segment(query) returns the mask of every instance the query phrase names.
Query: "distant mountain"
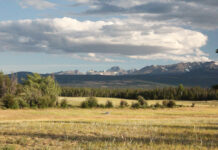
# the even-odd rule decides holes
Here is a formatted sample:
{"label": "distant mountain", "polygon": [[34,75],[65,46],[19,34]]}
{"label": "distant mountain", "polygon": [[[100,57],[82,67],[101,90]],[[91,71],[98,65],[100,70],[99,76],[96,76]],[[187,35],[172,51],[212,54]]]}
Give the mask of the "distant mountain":
{"label": "distant mountain", "polygon": [[169,65],[157,65],[147,66],[139,70],[135,69],[127,70],[122,69],[118,66],[114,66],[105,71],[99,71],[91,70],[85,73],[85,74],[77,70],[69,71],[62,71],[54,73],[52,74],[59,75],[109,75],[107,76],[114,75],[144,75],[155,74],[159,75],[166,74],[177,74],[200,71],[206,72],[217,71],[218,69],[218,63],[213,61],[209,62],[201,62],[185,63],[181,63]]}
{"label": "distant mountain", "polygon": [[122,69],[118,66],[115,66],[111,67],[111,68],[106,71],[108,72],[117,72],[126,71]]}
{"label": "distant mountain", "polygon": [[[196,62],[192,63],[181,63],[170,65],[147,66],[139,70],[134,69],[130,70],[124,70],[116,66],[111,68],[106,71],[90,71],[85,74],[81,74],[78,70],[74,71],[64,71],[58,72],[53,74],[58,83],[64,86],[83,87],[97,87],[126,88],[149,88],[171,86],[177,86],[178,84],[182,84],[186,86],[193,87],[191,86],[210,87],[218,83],[218,66],[217,62],[207,62],[201,63]],[[26,78],[27,74],[31,74],[31,72],[18,72],[17,75],[20,82],[22,78]],[[44,77],[51,74],[43,74]]]}
{"label": "distant mountain", "polygon": [[175,74],[191,72],[201,71],[206,72],[210,71],[214,72],[213,71],[217,72],[218,70],[218,66],[217,62],[213,62],[213,61],[211,62],[203,62],[185,63],[181,63],[170,65],[161,65],[153,66],[155,65],[145,67],[137,71],[133,72],[133,74],[160,74]]}
{"label": "distant mountain", "polygon": [[129,73],[125,70],[123,69],[122,69],[118,66],[114,66],[112,67],[105,72],[110,72],[115,74],[116,75],[125,75]]}
{"label": "distant mountain", "polygon": [[74,70],[72,71],[62,71],[54,73],[54,75],[83,75],[83,73],[78,70]]}

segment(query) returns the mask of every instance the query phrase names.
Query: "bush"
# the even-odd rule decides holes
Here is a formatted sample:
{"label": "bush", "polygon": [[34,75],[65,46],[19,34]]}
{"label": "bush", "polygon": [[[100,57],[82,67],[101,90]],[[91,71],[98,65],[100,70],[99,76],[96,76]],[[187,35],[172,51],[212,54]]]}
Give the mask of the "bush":
{"label": "bush", "polygon": [[175,101],[170,100],[167,106],[170,108],[172,108],[176,106],[176,105]]}
{"label": "bush", "polygon": [[158,102],[154,105],[155,108],[159,108],[162,107]]}
{"label": "bush", "polygon": [[49,107],[50,98],[47,96],[41,96],[43,97],[39,97],[37,103],[38,101],[37,107],[40,108],[45,108]]}
{"label": "bush", "polygon": [[120,101],[120,106],[121,108],[128,107],[129,106],[127,102],[123,100]]}
{"label": "bush", "polygon": [[83,101],[81,104],[81,108],[89,108],[89,106],[88,101]]}
{"label": "bush", "polygon": [[87,99],[88,103],[88,104],[90,108],[97,107],[98,106],[98,102],[96,98],[94,97],[90,97]]}
{"label": "bush", "polygon": [[142,96],[138,96],[138,102],[141,107],[141,108],[145,108],[149,105],[148,104],[146,101]]}
{"label": "bush", "polygon": [[131,107],[136,109],[140,108],[140,104],[138,103],[132,103]]}
{"label": "bush", "polygon": [[103,104],[99,104],[98,107],[103,108],[105,108],[105,105]]}
{"label": "bush", "polygon": [[191,107],[195,107],[195,103],[192,103]]}
{"label": "bush", "polygon": [[162,102],[163,106],[165,107],[172,108],[176,106],[176,105],[175,101],[171,100],[170,101],[166,100]]}
{"label": "bush", "polygon": [[59,107],[60,105],[58,99],[55,104],[56,107]]}
{"label": "bush", "polygon": [[145,99],[141,96],[137,96],[139,97],[137,99],[140,105],[144,105],[146,103]]}
{"label": "bush", "polygon": [[81,105],[82,108],[94,108],[99,106],[98,103],[97,99],[94,97],[88,97],[90,98],[86,99],[86,101],[82,102]]}
{"label": "bush", "polygon": [[63,108],[67,108],[68,107],[67,100],[65,99],[63,99],[60,104],[60,107]]}
{"label": "bush", "polygon": [[28,108],[29,106],[27,102],[21,97],[18,97],[14,99],[18,102],[19,105],[19,108]]}
{"label": "bush", "polygon": [[163,102],[162,100],[162,105],[165,107],[167,107],[168,103],[167,99],[166,101],[165,99]]}
{"label": "bush", "polygon": [[3,107],[13,109],[18,109],[19,108],[19,104],[17,100],[15,99],[13,95],[8,94],[6,95],[2,98],[2,101]]}
{"label": "bush", "polygon": [[114,107],[112,102],[111,101],[107,101],[105,107],[108,108],[113,108]]}

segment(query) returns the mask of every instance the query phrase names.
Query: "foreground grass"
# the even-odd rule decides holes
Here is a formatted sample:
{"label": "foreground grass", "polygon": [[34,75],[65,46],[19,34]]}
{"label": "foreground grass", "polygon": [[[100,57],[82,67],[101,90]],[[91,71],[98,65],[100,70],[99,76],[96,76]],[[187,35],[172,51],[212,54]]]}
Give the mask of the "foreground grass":
{"label": "foreground grass", "polygon": [[[62,109],[22,110],[0,110],[0,149],[52,149],[67,149],[91,149],[95,150],[102,149],[123,150],[130,149],[134,150],[139,149],[156,149],[165,150],[173,149],[177,150],[196,149],[218,149],[218,112],[217,101],[212,102],[198,102],[195,108],[187,107],[168,109],[137,109],[139,110],[131,109],[81,109],[77,108],[71,109]],[[184,102],[189,106],[193,102]],[[153,101],[149,101],[149,103],[153,103]],[[104,113],[109,111],[109,114]]]}

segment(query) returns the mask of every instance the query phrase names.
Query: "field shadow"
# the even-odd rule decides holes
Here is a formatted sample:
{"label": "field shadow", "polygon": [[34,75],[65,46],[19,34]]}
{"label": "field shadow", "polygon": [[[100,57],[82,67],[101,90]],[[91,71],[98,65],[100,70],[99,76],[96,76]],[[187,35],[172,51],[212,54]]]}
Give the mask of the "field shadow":
{"label": "field shadow", "polygon": [[[184,134],[170,133],[162,133],[151,135],[147,137],[136,137],[124,136],[126,137],[120,136],[114,136],[94,135],[75,135],[61,134],[41,133],[24,133],[4,132],[0,133],[0,135],[7,136],[25,136],[33,138],[40,138],[57,140],[62,141],[72,141],[81,143],[81,142],[85,143],[90,142],[96,143],[97,142],[110,142],[108,143],[114,142],[118,142],[116,143],[123,142],[139,143],[150,144],[164,144],[162,143],[169,144],[173,144],[192,145],[197,143],[197,144],[201,143],[202,146],[211,147],[218,147],[218,134],[216,134],[210,135],[212,134],[199,133],[197,136],[200,138],[196,139],[194,135],[191,139],[189,133]],[[199,140],[201,139],[200,137],[202,137],[203,141]]]}

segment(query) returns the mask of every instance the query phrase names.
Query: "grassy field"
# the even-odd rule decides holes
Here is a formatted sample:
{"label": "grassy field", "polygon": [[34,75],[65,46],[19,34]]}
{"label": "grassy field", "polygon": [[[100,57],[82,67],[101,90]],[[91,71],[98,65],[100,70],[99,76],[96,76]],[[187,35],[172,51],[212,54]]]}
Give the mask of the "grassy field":
{"label": "grassy field", "polygon": [[[98,97],[97,99],[99,104],[105,104],[108,100],[112,102],[116,108],[117,107],[119,106],[121,100],[126,100],[130,106],[132,103],[132,102],[136,102],[136,100],[129,100],[117,98],[110,98]],[[88,98],[86,97],[60,97],[59,99],[60,101],[64,99],[67,100],[68,104],[69,104],[73,106],[80,106],[81,102],[86,100]]]}
{"label": "grassy field", "polygon": [[[191,106],[193,104],[191,103],[195,103],[198,107],[210,106],[215,107],[217,106],[218,108],[218,101],[214,100],[215,101],[177,101],[176,104],[181,105],[187,106]],[[98,97],[97,99],[100,105],[101,104],[105,104],[108,100],[112,102],[113,102],[114,106],[117,107],[119,106],[121,100],[127,101],[130,106],[133,102],[137,102],[137,101],[132,99],[132,100],[127,99],[115,98],[110,98]],[[60,103],[63,99],[67,100],[68,104],[72,105],[73,106],[80,106],[81,102],[86,100],[89,97],[60,97],[59,99]],[[149,105],[157,103],[157,102],[161,104],[162,102],[162,100],[149,100],[147,101]]]}
{"label": "grassy field", "polygon": [[[31,109],[21,110],[0,110],[0,149],[30,149],[47,150],[51,149],[60,150],[64,149],[81,150],[85,149],[96,150],[101,149],[120,150],[124,150],[128,149],[133,150],[139,149],[143,150],[147,149],[150,150],[154,149],[165,150],[193,150],[209,149],[213,150],[218,149],[218,101],[212,101],[210,102],[196,102],[195,107],[185,107],[169,109],[170,108],[158,109],[132,109],[128,108],[124,109],[115,108],[113,109],[82,109],[78,108],[68,109],[45,109],[35,110]],[[77,106],[86,98],[67,98],[68,102]],[[115,106],[119,104],[120,99],[98,98],[100,103],[104,103],[108,100],[114,101]],[[191,106],[192,102],[176,102],[187,106]],[[149,101],[149,105],[154,103],[157,101]],[[128,102],[131,104],[133,100]],[[109,114],[104,113],[109,111]]]}

